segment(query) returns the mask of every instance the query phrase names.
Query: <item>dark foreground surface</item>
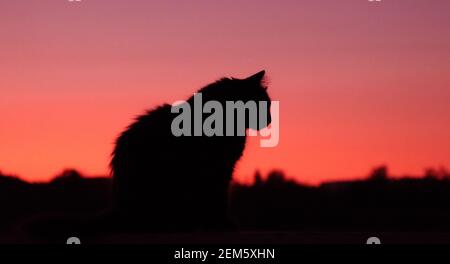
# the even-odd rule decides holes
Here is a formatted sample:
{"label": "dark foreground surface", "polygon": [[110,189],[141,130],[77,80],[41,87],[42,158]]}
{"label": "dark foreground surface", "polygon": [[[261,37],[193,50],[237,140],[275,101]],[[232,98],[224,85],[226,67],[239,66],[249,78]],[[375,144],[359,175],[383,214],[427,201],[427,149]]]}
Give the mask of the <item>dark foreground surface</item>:
{"label": "dark foreground surface", "polygon": [[67,234],[67,236],[56,239],[50,240],[31,238],[25,234],[19,235],[15,233],[8,236],[3,236],[0,243],[25,244],[45,244],[64,245],[70,237],[76,237],[80,239],[81,244],[87,245],[110,244],[138,244],[161,245],[251,245],[261,247],[264,245],[290,245],[313,244],[367,244],[369,238],[375,237],[379,238],[381,244],[450,244],[450,233],[434,232],[298,232],[294,231],[278,232],[257,232],[239,231],[237,232],[212,232],[206,233],[202,232],[188,233],[166,233],[152,234],[148,233],[136,234],[111,234],[94,237],[86,236],[80,236],[76,234]]}
{"label": "dark foreground surface", "polygon": [[9,176],[0,176],[0,243],[50,243],[63,244],[68,237],[77,236],[86,244],[111,243],[152,244],[212,244],[274,244],[345,243],[364,244],[368,237],[379,237],[383,243],[450,243],[450,178],[447,174],[430,171],[421,178],[406,177],[394,180],[389,177],[385,168],[381,168],[374,171],[367,180],[329,183],[317,187],[305,186],[285,179],[281,172],[273,172],[263,179],[257,174],[254,184],[249,186],[234,184],[230,191],[230,215],[239,226],[238,231],[234,232],[163,233],[155,234],[148,232],[112,232],[94,236],[64,233],[55,239],[47,240],[30,236],[25,227],[34,219],[49,218],[53,215],[63,216],[70,219],[98,213],[110,206],[111,196],[111,181],[107,178],[83,178],[75,171],[66,171],[50,183],[40,184],[30,184]]}

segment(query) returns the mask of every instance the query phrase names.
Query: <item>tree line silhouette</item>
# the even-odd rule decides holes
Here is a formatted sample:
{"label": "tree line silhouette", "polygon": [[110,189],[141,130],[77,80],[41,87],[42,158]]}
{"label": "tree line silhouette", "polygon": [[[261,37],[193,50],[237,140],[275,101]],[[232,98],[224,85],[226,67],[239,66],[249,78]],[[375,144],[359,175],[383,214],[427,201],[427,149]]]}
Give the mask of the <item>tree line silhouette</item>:
{"label": "tree line silhouette", "polygon": [[[288,179],[282,171],[274,170],[264,177],[259,172],[255,173],[253,185],[233,183],[229,189],[230,214],[239,226],[239,230],[270,231],[336,231],[340,232],[355,231],[440,231],[450,231],[450,174],[444,169],[438,170],[428,169],[421,177],[394,177],[389,174],[385,166],[374,169],[366,179],[324,183],[318,186],[304,185]],[[86,178],[74,169],[64,171],[48,183],[27,183],[14,176],[0,174],[0,242],[8,241],[23,223],[39,215],[58,214],[73,216],[95,214],[111,205],[111,179],[106,177]]]}

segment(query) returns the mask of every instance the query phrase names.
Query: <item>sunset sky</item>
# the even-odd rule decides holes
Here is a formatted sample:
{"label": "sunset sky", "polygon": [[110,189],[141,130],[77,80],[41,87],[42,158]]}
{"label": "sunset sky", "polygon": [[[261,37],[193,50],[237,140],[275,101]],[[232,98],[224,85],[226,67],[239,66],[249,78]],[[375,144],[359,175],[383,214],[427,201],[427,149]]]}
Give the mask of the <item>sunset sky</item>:
{"label": "sunset sky", "polygon": [[0,170],[34,181],[46,181],[65,168],[76,168],[87,175],[106,175],[114,139],[135,115],[164,102],[170,103],[187,98],[197,89],[222,76],[245,77],[265,68],[270,80],[269,91],[274,100],[280,101],[280,144],[274,148],[259,148],[258,139],[252,137],[236,172],[237,180],[250,181],[256,168],[264,172],[274,168],[283,169],[290,177],[302,182],[314,184],[329,180],[346,179],[364,176],[376,165],[387,164],[393,174],[419,174],[427,167],[450,167],[450,0],[383,0],[379,2],[364,0],[219,1],[117,0],[83,0],[79,2],[64,0],[0,0]]}

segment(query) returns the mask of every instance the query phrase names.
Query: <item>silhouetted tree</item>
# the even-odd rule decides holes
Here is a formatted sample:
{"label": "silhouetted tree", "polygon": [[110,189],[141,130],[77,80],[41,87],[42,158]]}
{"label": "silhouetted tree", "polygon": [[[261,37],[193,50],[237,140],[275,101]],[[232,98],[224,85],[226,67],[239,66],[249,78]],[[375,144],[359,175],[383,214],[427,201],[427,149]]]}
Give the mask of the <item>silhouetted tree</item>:
{"label": "silhouetted tree", "polygon": [[83,177],[82,174],[78,171],[74,169],[66,169],[59,175],[57,175],[51,183],[54,184],[68,184],[72,183],[79,182],[81,181]]}
{"label": "silhouetted tree", "polygon": [[386,166],[382,166],[374,169],[369,177],[370,182],[371,181],[380,182],[385,182],[387,181],[389,177],[388,173],[388,169]]}
{"label": "silhouetted tree", "polygon": [[263,181],[260,171],[256,171],[254,177],[254,185],[255,187],[259,187],[263,185]]}
{"label": "silhouetted tree", "polygon": [[284,184],[285,182],[285,177],[283,172],[279,170],[274,170],[270,172],[269,173],[267,177],[266,184],[266,185],[271,186],[279,186]]}

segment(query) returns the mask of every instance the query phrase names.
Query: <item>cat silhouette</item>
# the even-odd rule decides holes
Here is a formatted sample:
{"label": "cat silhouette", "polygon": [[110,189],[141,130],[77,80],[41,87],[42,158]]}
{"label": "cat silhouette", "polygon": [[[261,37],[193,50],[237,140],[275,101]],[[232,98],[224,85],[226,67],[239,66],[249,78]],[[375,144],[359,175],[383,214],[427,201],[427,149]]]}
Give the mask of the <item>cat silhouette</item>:
{"label": "cat silhouette", "polygon": [[[207,229],[226,229],[234,226],[227,216],[228,190],[236,163],[242,156],[246,141],[246,135],[224,136],[176,136],[172,133],[171,125],[177,114],[171,111],[172,105],[164,104],[139,116],[117,138],[110,165],[113,178],[113,210],[119,223],[138,229],[173,231]],[[212,100],[217,101],[224,105],[226,101],[259,102],[266,102],[270,108],[270,100],[265,81],[265,70],[244,79],[223,78],[204,87],[196,92],[202,94],[203,104]],[[270,111],[267,111],[267,122],[254,127],[257,131],[271,123]],[[194,95],[185,101],[194,108]],[[250,126],[246,121],[246,129]]]}

